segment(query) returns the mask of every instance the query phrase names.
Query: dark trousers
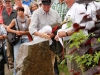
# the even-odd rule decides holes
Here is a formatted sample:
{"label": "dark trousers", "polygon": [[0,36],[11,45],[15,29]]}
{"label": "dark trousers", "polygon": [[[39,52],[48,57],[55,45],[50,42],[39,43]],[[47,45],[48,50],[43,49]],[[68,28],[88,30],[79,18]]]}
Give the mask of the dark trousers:
{"label": "dark trousers", "polygon": [[[63,49],[61,44],[60,43],[60,42],[55,40],[53,36],[52,41],[54,42],[50,45],[50,49],[56,54],[58,55],[61,60],[62,57],[62,49]],[[60,75],[59,74],[59,71],[57,61],[57,57],[55,57],[54,68],[55,75],[56,74]]]}
{"label": "dark trousers", "polygon": [[2,57],[2,59],[0,61],[0,75],[5,75],[4,69],[4,65],[6,62],[6,55],[4,47],[4,46],[3,44],[1,48],[0,46],[0,54]]}
{"label": "dark trousers", "polygon": [[59,74],[59,71],[57,61],[57,57],[55,57],[54,68],[54,70],[55,74]]}
{"label": "dark trousers", "polygon": [[4,61],[2,59],[0,62],[0,75],[4,75]]}

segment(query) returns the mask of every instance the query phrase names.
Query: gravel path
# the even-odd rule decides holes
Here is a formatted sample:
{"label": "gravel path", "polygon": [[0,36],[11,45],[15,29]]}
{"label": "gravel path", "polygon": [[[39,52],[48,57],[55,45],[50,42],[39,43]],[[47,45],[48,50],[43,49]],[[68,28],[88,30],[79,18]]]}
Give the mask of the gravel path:
{"label": "gravel path", "polygon": [[13,69],[8,69],[7,64],[5,64],[5,75],[13,75]]}

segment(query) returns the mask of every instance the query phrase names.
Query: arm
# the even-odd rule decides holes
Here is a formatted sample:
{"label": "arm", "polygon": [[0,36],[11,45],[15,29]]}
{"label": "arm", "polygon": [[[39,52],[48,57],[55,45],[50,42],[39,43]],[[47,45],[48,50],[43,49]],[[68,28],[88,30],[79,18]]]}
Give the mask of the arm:
{"label": "arm", "polygon": [[10,28],[14,27],[15,23],[15,20],[13,19],[10,24],[7,28],[7,31],[13,33],[17,34],[18,36],[22,35],[20,32],[20,31],[12,29]]}
{"label": "arm", "polygon": [[8,33],[9,32],[16,33],[15,30],[14,30],[10,28],[14,27],[15,23],[15,20],[13,19],[7,28]]}
{"label": "arm", "polygon": [[32,36],[34,33],[35,32],[39,30],[37,30],[38,28],[37,29],[38,23],[38,15],[36,11],[34,11],[33,16],[32,14],[31,21],[29,27],[29,31]]}
{"label": "arm", "polygon": [[58,35],[60,38],[72,35],[74,32],[70,30],[69,31],[65,32],[67,31],[62,31],[58,32]]}
{"label": "arm", "polygon": [[31,18],[31,22],[29,26],[29,31],[31,35],[40,36],[40,37],[50,39],[50,37],[51,36],[47,35],[47,33],[41,32],[39,32],[40,28],[39,27],[39,23],[38,25],[39,21],[39,13],[38,15],[39,11],[38,10],[34,11],[34,12]]}

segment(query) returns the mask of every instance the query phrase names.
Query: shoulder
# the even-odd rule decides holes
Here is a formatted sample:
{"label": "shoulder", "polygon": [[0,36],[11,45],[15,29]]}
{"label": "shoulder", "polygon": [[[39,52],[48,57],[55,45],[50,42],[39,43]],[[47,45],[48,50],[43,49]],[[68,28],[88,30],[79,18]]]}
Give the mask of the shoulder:
{"label": "shoulder", "polygon": [[50,7],[50,12],[55,13],[59,13],[57,11],[51,8]]}
{"label": "shoulder", "polygon": [[73,7],[77,7],[81,5],[81,4],[75,2],[72,6]]}
{"label": "shoulder", "polygon": [[12,9],[13,12],[16,12],[18,10]]}
{"label": "shoulder", "polygon": [[50,11],[49,11],[51,15],[56,17],[59,16],[60,16],[58,12],[55,10],[51,8],[50,7]]}
{"label": "shoulder", "polygon": [[35,15],[33,14],[38,15],[40,15],[38,14],[42,12],[42,8],[38,8],[38,9],[34,11],[32,15]]}
{"label": "shoulder", "polygon": [[16,18],[15,18],[10,22],[12,23],[16,23]]}
{"label": "shoulder", "polygon": [[100,6],[100,3],[99,3],[95,1],[92,2],[97,6]]}
{"label": "shoulder", "polygon": [[73,11],[74,11],[79,8],[81,4],[75,3],[74,3],[69,10],[70,12],[70,10]]}

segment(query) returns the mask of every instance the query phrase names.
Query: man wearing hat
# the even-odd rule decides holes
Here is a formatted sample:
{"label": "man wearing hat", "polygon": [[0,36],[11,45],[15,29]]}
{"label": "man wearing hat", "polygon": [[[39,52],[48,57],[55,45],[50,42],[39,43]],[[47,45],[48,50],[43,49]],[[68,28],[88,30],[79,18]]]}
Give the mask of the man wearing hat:
{"label": "man wearing hat", "polygon": [[[7,27],[13,19],[17,17],[17,14],[16,9],[15,11],[12,7],[12,3],[11,0],[5,0],[5,8],[6,8],[3,12],[2,14],[3,18],[3,23],[5,27],[6,29]],[[14,58],[13,49],[13,45],[10,44],[7,38],[6,42],[7,46],[7,54],[9,66],[10,69],[13,68],[13,63],[14,59],[12,58]]]}
{"label": "man wearing hat", "polygon": [[[54,35],[53,33],[52,35],[52,33],[48,35],[47,33],[43,32],[39,32],[39,30],[46,26],[50,26],[54,24],[55,23],[61,23],[61,19],[58,13],[56,13],[58,12],[52,9],[51,8],[51,0],[42,0],[42,6],[38,9],[35,11],[34,12],[32,16],[30,25],[29,26],[29,31],[31,35],[38,36],[42,38],[45,38],[50,40]],[[60,73],[56,74],[58,75]],[[53,54],[54,56],[54,53]]]}
{"label": "man wearing hat", "polygon": [[[95,23],[97,20],[96,15],[97,15],[96,11],[99,10],[100,10],[100,4],[96,2],[93,0],[79,0],[75,2],[71,8],[70,8],[65,17],[65,20],[68,19],[69,15],[73,23],[71,27],[67,29],[66,30],[67,26],[66,28],[67,24],[66,26],[67,23],[63,25],[61,30],[59,30],[57,37],[56,35],[56,40],[58,36],[62,38],[62,37],[66,37],[71,36],[74,32],[73,33],[74,27],[72,26],[76,23],[80,26],[84,26],[85,28],[84,27],[83,31],[87,36],[88,34],[88,30],[91,30],[94,26],[95,28]],[[77,67],[78,67],[76,63],[75,65],[75,62],[71,61],[73,62],[71,62],[70,63],[68,59],[67,63],[69,71],[73,71],[72,70],[77,73],[80,73],[77,75],[82,75],[81,72]],[[68,49],[66,50],[67,54],[73,55],[77,54],[77,50],[73,50],[76,48],[70,48],[72,49]],[[74,73],[72,72],[70,72],[70,75],[74,75]]]}

